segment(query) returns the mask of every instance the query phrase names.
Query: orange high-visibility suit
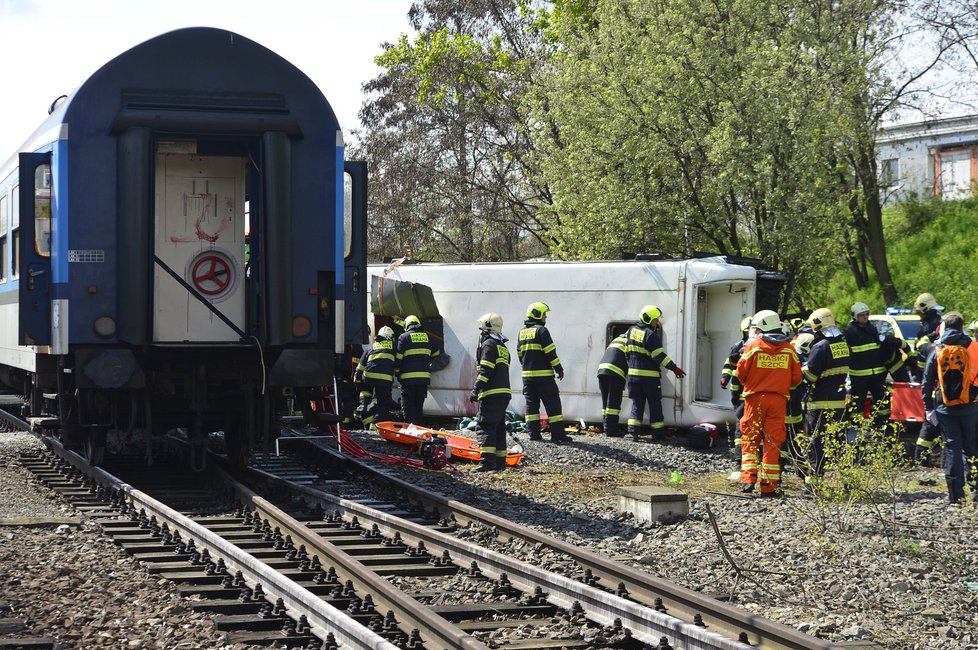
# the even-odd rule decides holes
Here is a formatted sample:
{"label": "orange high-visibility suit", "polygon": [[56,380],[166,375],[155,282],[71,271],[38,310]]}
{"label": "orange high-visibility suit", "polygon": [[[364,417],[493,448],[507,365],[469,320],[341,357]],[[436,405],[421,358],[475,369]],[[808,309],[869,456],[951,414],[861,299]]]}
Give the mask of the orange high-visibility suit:
{"label": "orange high-visibility suit", "polygon": [[741,420],[742,444],[741,483],[756,484],[758,477],[760,444],[763,438],[763,457],[760,463],[761,493],[774,493],[778,488],[780,477],[780,448],[786,437],[785,416],[790,393],[803,381],[799,357],[789,341],[781,335],[762,335],[747,344],[737,365],[736,375],[743,388],[745,407]]}

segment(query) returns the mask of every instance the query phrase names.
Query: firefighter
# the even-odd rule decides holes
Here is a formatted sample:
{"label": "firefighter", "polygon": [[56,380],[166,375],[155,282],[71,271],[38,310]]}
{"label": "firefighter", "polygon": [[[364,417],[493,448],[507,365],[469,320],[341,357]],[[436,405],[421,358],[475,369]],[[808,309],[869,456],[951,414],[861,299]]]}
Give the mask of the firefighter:
{"label": "firefighter", "polygon": [[433,342],[429,334],[422,329],[420,319],[414,315],[409,315],[404,320],[405,331],[397,338],[395,361],[395,370],[401,387],[402,401],[405,419],[408,423],[421,424],[423,409],[431,376],[431,359],[440,355],[440,350]]}
{"label": "firefighter", "polygon": [[661,368],[665,367],[672,371],[678,380],[686,376],[684,371],[673,362],[665,352],[658,331],[658,324],[663,312],[654,305],[645,305],[641,311],[639,321],[627,331],[626,353],[628,368],[627,379],[628,395],[632,402],[632,407],[628,423],[628,431],[636,442],[639,438],[646,402],[650,411],[650,423],[654,432],[664,428],[664,421],[661,403]]}
{"label": "firefighter", "polygon": [[750,324],[753,317],[747,316],[741,322],[740,327],[743,337],[732,346],[723,367],[720,383],[722,389],[729,388],[732,404],[735,410],[735,421],[733,435],[733,458],[736,463],[736,467],[740,468],[741,458],[741,441],[740,420],[743,415],[744,405],[742,387],[735,375],[736,366],[741,356],[744,347],[749,340]]}
{"label": "firefighter", "polygon": [[[803,455],[797,440],[804,425],[804,404],[808,391],[808,387],[803,381],[791,394],[786,410],[785,422],[786,428],[786,440],[782,446],[780,454],[781,468],[783,473],[787,462],[791,461],[800,476]],[[798,332],[791,341],[791,345],[795,350],[803,367],[807,360],[814,342],[814,335],[807,326],[803,324],[798,326],[792,321],[792,329]]]}
{"label": "firefighter", "polygon": [[849,379],[850,383],[850,398],[849,407],[851,417],[858,420],[861,416],[868,397],[870,401],[870,411],[875,428],[882,428],[888,420],[890,408],[885,387],[886,370],[881,357],[881,344],[885,339],[869,320],[869,308],[865,303],[857,302],[851,308],[852,319],[843,334],[850,349]]}
{"label": "firefighter", "polygon": [[[742,441],[742,455],[741,474],[742,492],[752,492],[758,479],[758,470],[760,465],[761,496],[775,496],[779,493],[780,471],[780,448],[786,437],[785,416],[791,393],[802,381],[801,367],[798,356],[783,332],[781,318],[772,310],[762,310],[754,315],[751,326],[758,336],[746,345],[737,366],[736,374],[744,389],[745,401],[744,415],[741,421]],[[763,442],[763,457],[758,464],[761,443]]]}
{"label": "firefighter", "polygon": [[[925,418],[920,425],[918,436],[915,442],[914,457],[914,462],[924,466],[930,466],[930,456],[936,452],[941,442],[941,429],[939,423],[933,423]],[[920,369],[922,373],[926,360],[935,349],[939,328],[934,334],[933,342],[928,336],[923,338],[917,352],[921,360]]]}
{"label": "firefighter", "polygon": [[600,361],[597,377],[602,400],[602,412],[604,432],[608,437],[622,437],[623,433],[619,430],[619,423],[621,406],[628,368],[625,350],[627,339],[623,333],[610,342]]}
{"label": "firefighter", "polygon": [[524,328],[520,329],[517,353],[522,366],[523,392],[526,402],[526,422],[531,440],[542,440],[540,410],[541,401],[547,412],[551,434],[551,442],[560,445],[571,441],[565,433],[559,391],[554,377],[564,379],[564,372],[556,352],[556,348],[549,332],[545,326],[549,306],[541,302],[535,302],[528,306]]}
{"label": "firefighter", "polygon": [[[850,348],[836,324],[834,314],[827,308],[820,308],[812,312],[808,321],[816,336],[806,362],[802,365],[802,373],[809,385],[805,418],[805,430],[810,440],[807,456],[806,478],[823,475],[825,458],[824,449],[824,436],[828,427],[845,419],[846,391],[845,385],[849,370]],[[811,494],[811,486],[806,484],[804,491]]]}
{"label": "firefighter", "polygon": [[476,472],[504,470],[507,451],[506,442],[505,414],[511,395],[509,375],[510,355],[506,346],[507,338],[502,334],[503,320],[498,313],[486,313],[478,319],[478,327],[481,333],[476,357],[478,374],[475,385],[469,397],[471,402],[481,402],[478,418],[478,429],[480,433],[481,459]]}
{"label": "firefighter", "polygon": [[[361,419],[365,427],[372,426],[374,422],[389,420],[394,406],[392,395],[395,359],[394,348],[394,331],[387,325],[378,330],[373,345],[363,352],[355,371],[354,381],[360,388],[359,396],[360,402],[356,415]],[[376,404],[370,409],[372,398],[376,398]]]}
{"label": "firefighter", "polygon": [[[936,342],[938,337],[937,331],[941,323],[941,313],[945,308],[937,303],[932,293],[922,293],[915,299],[912,311],[920,316],[920,328],[917,334],[916,343]],[[923,362],[919,365],[923,368]]]}

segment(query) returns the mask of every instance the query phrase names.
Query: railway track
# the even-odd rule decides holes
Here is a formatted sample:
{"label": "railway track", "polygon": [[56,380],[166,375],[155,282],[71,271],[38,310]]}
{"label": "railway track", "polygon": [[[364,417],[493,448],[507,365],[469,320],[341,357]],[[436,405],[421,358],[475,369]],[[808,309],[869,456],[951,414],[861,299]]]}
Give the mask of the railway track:
{"label": "railway track", "polygon": [[[212,485],[198,485],[180,472],[181,463],[147,472],[141,465],[112,460],[117,477],[92,468],[52,440],[50,448],[62,455],[64,465],[39,469],[57,489],[82,492],[81,499],[101,494],[103,502],[81,504],[119,543],[190,596],[211,596],[210,606],[232,639],[284,643],[292,647],[510,648],[602,647],[629,648],[831,648],[830,644],[517,525],[411,485],[317,446],[318,459],[307,449],[298,457],[266,457],[243,474],[269,498],[226,477]],[[525,539],[568,555],[576,569],[569,575],[554,574],[455,535],[471,525],[486,527],[499,537]],[[335,495],[358,490],[346,479],[349,472],[366,473],[397,498],[343,498]],[[81,489],[60,483],[66,474],[89,484]]]}

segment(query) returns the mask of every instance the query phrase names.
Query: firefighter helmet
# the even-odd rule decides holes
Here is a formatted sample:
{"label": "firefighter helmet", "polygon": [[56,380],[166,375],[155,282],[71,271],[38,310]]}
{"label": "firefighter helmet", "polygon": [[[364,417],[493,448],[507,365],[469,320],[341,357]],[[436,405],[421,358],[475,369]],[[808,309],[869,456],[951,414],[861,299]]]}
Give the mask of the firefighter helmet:
{"label": "firefighter helmet", "polygon": [[529,305],[526,315],[529,319],[536,320],[543,320],[546,314],[550,309],[546,303],[540,302],[536,302]]}
{"label": "firefighter helmet", "polygon": [[394,336],[394,332],[392,328],[388,326],[382,326],[377,332],[376,339],[382,339],[391,340]]}
{"label": "firefighter helmet", "polygon": [[868,305],[862,302],[855,302],[851,307],[851,315],[854,320],[859,314],[864,313],[869,313],[870,309]]}
{"label": "firefighter helmet", "polygon": [[758,328],[761,332],[770,333],[778,332],[782,330],[783,324],[777,313],[771,310],[763,310],[756,313],[751,320],[751,326]]}
{"label": "firefighter helmet", "polygon": [[661,309],[654,305],[645,305],[642,310],[640,317],[641,322],[647,325],[651,324],[654,320],[659,319],[662,315]]}
{"label": "firefighter helmet", "polygon": [[793,345],[796,351],[800,355],[806,355],[810,353],[814,340],[814,334],[805,332],[798,335],[793,342]]}
{"label": "firefighter helmet", "polygon": [[741,320],[740,327],[742,334],[747,334],[750,328],[752,317],[748,316]]}
{"label": "firefighter helmet", "polygon": [[480,330],[493,333],[502,333],[503,319],[499,314],[491,312],[478,317],[478,326]]}
{"label": "firefighter helmet", "polygon": [[974,319],[968,326],[968,330],[973,334],[978,334],[978,319]]}
{"label": "firefighter helmet", "polygon": [[916,299],[913,307],[913,311],[918,314],[923,314],[930,310],[942,311],[944,307],[938,304],[932,293],[921,293]]}
{"label": "firefighter helmet", "polygon": [[420,319],[414,315],[408,315],[404,320],[404,325],[405,329],[411,329],[415,328],[420,327],[421,323]]}
{"label": "firefighter helmet", "polygon": [[808,320],[808,322],[815,332],[820,332],[828,328],[836,327],[836,324],[834,316],[831,310],[827,308],[819,308],[812,312]]}

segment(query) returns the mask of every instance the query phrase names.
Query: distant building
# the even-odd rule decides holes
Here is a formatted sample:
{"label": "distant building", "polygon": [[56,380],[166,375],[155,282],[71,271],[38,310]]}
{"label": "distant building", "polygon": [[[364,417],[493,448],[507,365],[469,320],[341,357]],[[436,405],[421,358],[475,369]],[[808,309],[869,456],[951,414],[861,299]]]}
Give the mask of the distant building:
{"label": "distant building", "polygon": [[976,196],[978,184],[978,115],[972,115],[899,125],[880,129],[877,138],[880,181],[885,204],[891,204],[912,196],[958,199]]}

